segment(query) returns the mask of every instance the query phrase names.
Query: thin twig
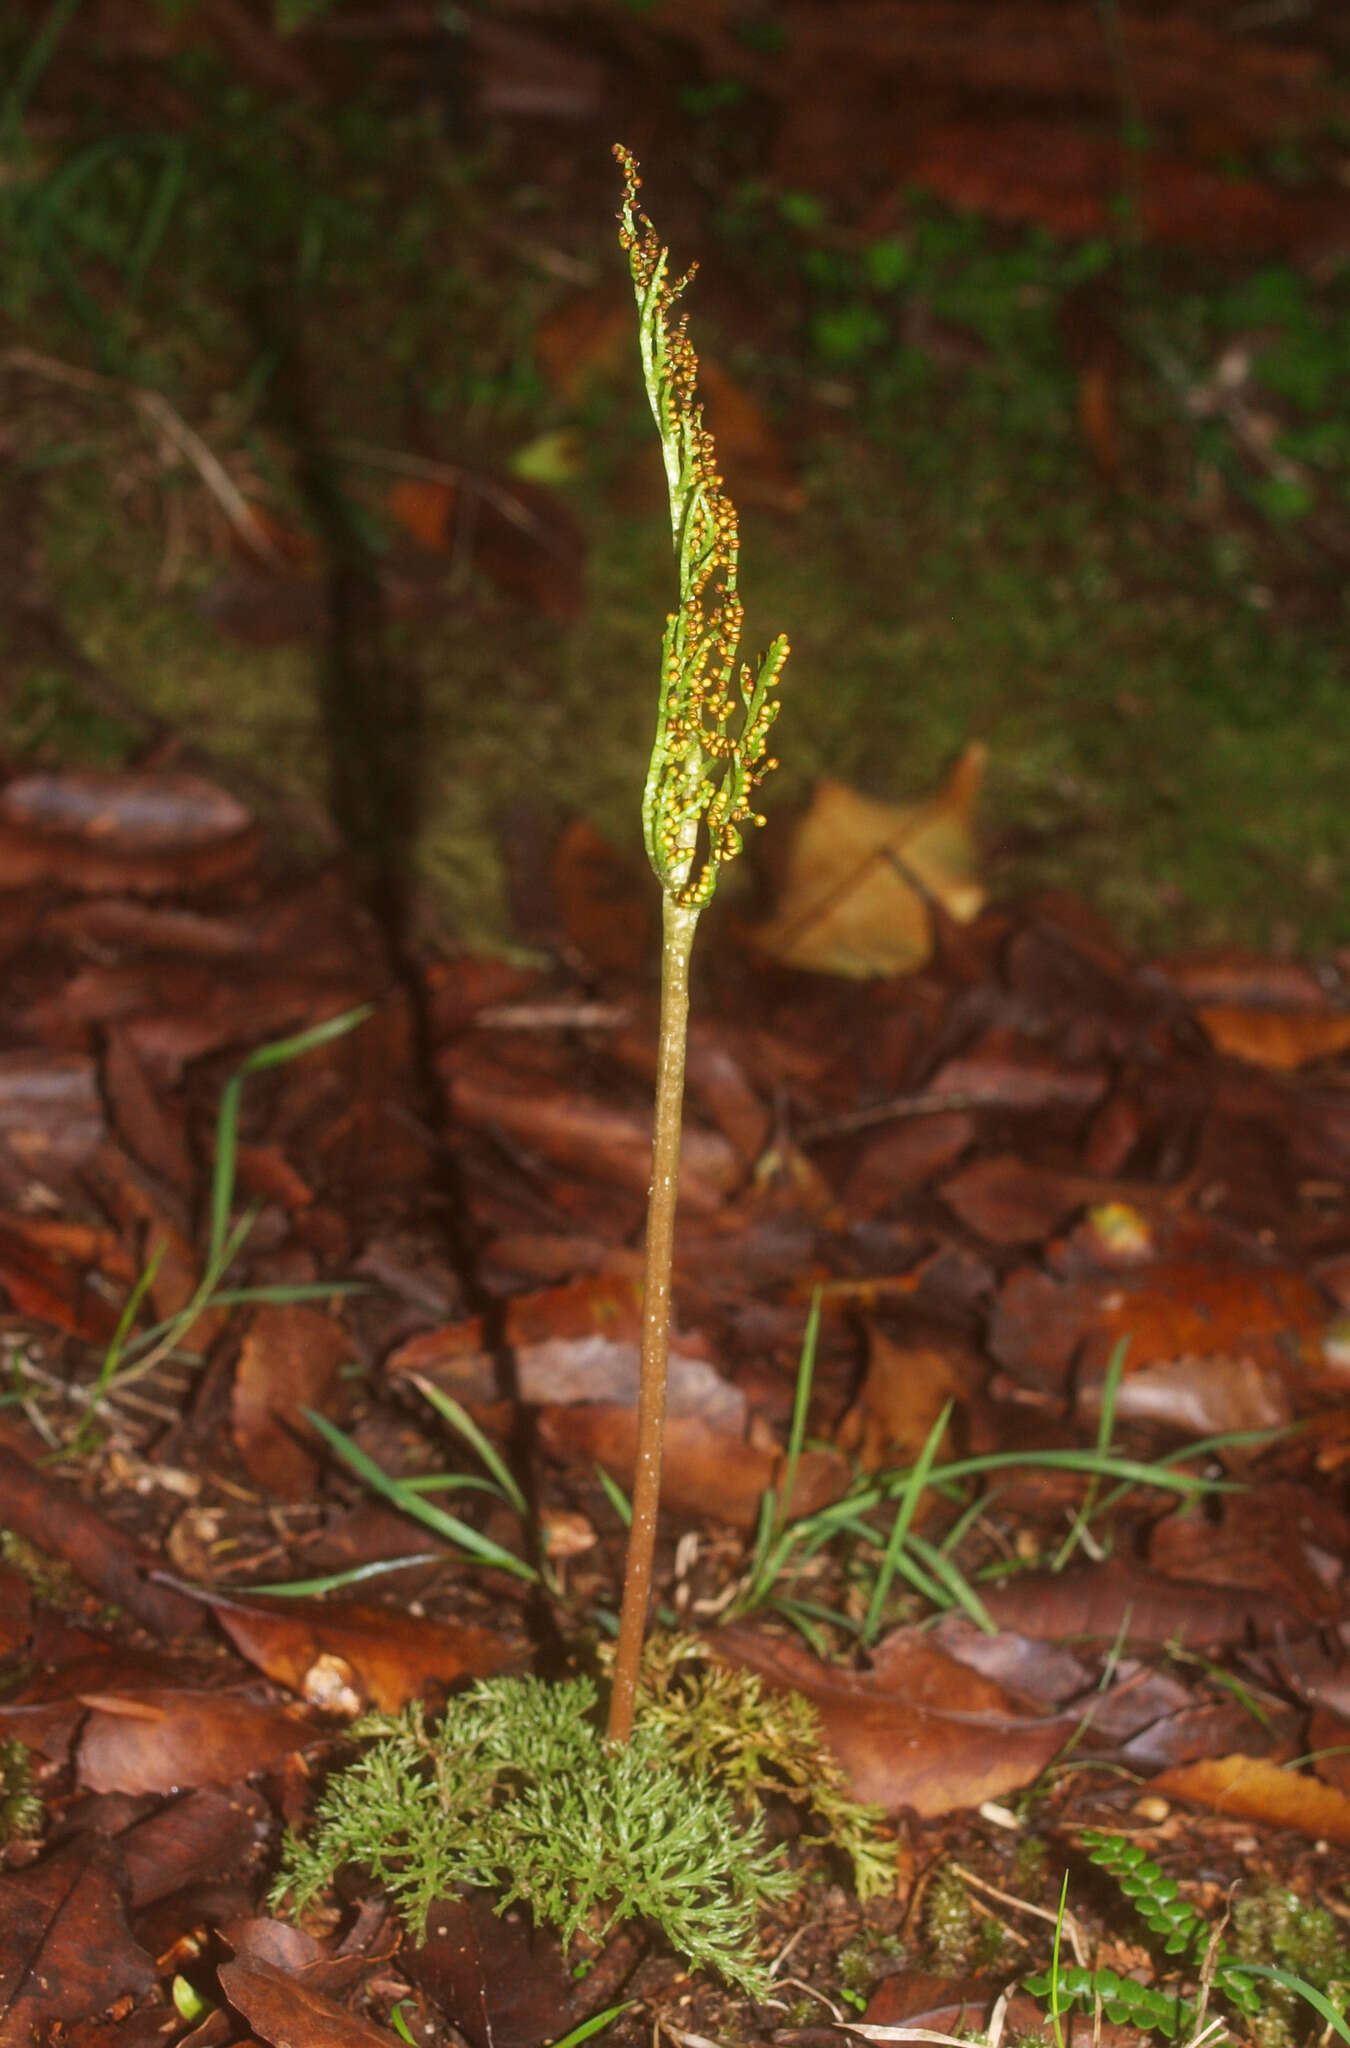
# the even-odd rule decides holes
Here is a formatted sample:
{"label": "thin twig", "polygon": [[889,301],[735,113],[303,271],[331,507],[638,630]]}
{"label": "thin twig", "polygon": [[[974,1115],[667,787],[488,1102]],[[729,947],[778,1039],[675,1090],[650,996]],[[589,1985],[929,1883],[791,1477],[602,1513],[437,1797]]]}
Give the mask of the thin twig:
{"label": "thin twig", "polygon": [[1052,1925],[1061,1920],[1077,1964],[1086,1968],[1087,1954],[1081,1928],[1072,1912],[1046,1909],[1000,1890],[960,1864],[952,1864],[952,1868],[965,1884],[1006,1906],[1028,1913]]}
{"label": "thin twig", "polygon": [[209,446],[162,394],[121,379],[86,370],[21,345],[0,353],[0,367],[24,371],[77,390],[126,397],[135,409],[169,441],[197,472],[243,544],[267,567],[280,573],[287,567],[247,499]]}

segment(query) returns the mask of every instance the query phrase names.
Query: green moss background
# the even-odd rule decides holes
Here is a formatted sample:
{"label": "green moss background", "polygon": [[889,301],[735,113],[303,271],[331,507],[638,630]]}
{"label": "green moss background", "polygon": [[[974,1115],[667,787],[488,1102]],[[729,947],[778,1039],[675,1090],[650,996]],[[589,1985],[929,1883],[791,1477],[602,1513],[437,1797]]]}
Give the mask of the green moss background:
{"label": "green moss background", "polygon": [[[915,197],[906,228],[871,240],[809,197],[734,182],[689,249],[662,201],[678,172],[651,163],[647,191],[676,257],[708,259],[690,303],[695,337],[761,405],[806,488],[806,510],[789,518],[742,505],[750,640],[786,626],[793,643],[770,804],[786,807],[823,771],[894,800],[928,792],[969,738],[991,748],[982,826],[995,891],[1067,886],[1091,898],[1131,941],[1151,948],[1220,940],[1315,953],[1350,941],[1350,808],[1343,799],[1348,651],[1342,564],[1324,539],[1350,523],[1350,388],[1332,369],[1350,334],[1350,264],[1311,282],[1280,264],[1217,275],[1030,232],[996,232]],[[0,293],[6,335],[65,363],[162,391],[235,473],[304,524],[275,396],[297,360],[316,433],[406,449],[411,417],[448,458],[502,474],[540,434],[574,428],[581,462],[561,491],[589,544],[584,610],[564,627],[475,575],[439,615],[395,622],[390,651],[422,689],[420,866],[450,927],[475,944],[510,939],[498,821],[512,799],[583,813],[635,858],[660,629],[674,586],[660,496],[633,486],[646,432],[636,362],[569,401],[549,391],[533,355],[534,330],[582,282],[623,284],[607,161],[584,165],[568,194],[534,181],[503,138],[466,151],[439,121],[356,99],[290,122],[189,51],[177,79],[201,110],[191,135],[112,147],[96,126],[40,154],[10,133],[6,209],[16,254]],[[286,827],[314,853],[327,778],[315,644],[242,645],[202,617],[201,597],[232,568],[195,475],[162,459],[114,388],[91,396],[46,384],[16,431],[18,464],[41,484],[41,585],[78,647],[125,692],[213,758],[304,802]],[[1103,483],[1081,432],[1061,317],[1073,294],[1110,275],[1119,305],[1122,473]],[[28,664],[8,699],[8,750],[16,761],[116,755],[117,732],[50,658]],[[1226,342],[1257,333],[1254,380],[1311,495],[1276,487],[1195,402]],[[392,540],[378,477],[350,465],[339,471],[376,554]],[[162,588],[171,494],[182,497],[179,567]],[[919,345],[931,328],[960,346]]]}

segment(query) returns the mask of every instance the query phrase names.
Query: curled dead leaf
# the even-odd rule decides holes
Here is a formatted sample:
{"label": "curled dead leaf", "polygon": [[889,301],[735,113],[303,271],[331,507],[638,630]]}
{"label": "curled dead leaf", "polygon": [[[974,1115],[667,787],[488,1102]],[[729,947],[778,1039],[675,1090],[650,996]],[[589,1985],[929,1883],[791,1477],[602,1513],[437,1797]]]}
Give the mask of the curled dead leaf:
{"label": "curled dead leaf", "polygon": [[846,1769],[854,1797],[894,1810],[909,1809],[925,1819],[997,1799],[1034,1781],[1076,1725],[1071,1715],[1021,1715],[1003,1688],[945,1653],[917,1630],[896,1630],[878,1646],[871,1673],[859,1674],[828,1667],[795,1644],[772,1641],[748,1629],[730,1628],[715,1637],[716,1654],[757,1671],[772,1688],[801,1690],[818,1709],[828,1742]]}
{"label": "curled dead leaf", "polygon": [[775,917],[755,934],[759,948],[787,966],[860,978],[906,972],[924,964],[932,950],[930,899],[960,923],[971,921],[983,904],[983,890],[977,879],[972,820],[986,758],[985,746],[974,742],[965,749],[944,788],[928,802],[903,807],[882,803],[831,780],[822,781],[796,832],[789,859],[786,884]]}
{"label": "curled dead leaf", "polygon": [[1266,1758],[1237,1753],[1202,1760],[1165,1772],[1153,1781],[1154,1792],[1203,1806],[1214,1812],[1278,1828],[1290,1828],[1312,1837],[1350,1848],[1350,1797],[1335,1787]]}

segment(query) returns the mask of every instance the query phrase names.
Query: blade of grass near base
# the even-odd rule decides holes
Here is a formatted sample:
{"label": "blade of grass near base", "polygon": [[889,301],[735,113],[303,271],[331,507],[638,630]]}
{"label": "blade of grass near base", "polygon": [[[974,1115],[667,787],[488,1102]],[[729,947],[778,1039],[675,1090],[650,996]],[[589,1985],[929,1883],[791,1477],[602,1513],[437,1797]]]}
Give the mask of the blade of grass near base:
{"label": "blade of grass near base", "polygon": [[307,1407],[302,1413],[329,1446],[365,1483],[405,1514],[420,1521],[479,1562],[499,1568],[532,1584],[539,1582],[535,1568],[458,1518],[431,1504],[405,1484],[388,1476],[356,1443],[326,1417]]}
{"label": "blade of grass near base", "polygon": [[1265,1978],[1281,1986],[1307,2002],[1344,2041],[1350,2043],[1350,2027],[1345,2013],[1334,2008],[1324,1993],[1301,1977],[1278,1966],[1241,1962],[1228,1964],[1228,1973]]}
{"label": "blade of grass near base", "polygon": [[626,1529],[631,1527],[632,1511],[630,1498],[604,1468],[597,1464],[595,1468],[596,1477],[609,1503]]}
{"label": "blade of grass near base", "polygon": [[[1116,1403],[1129,1342],[1128,1337],[1122,1337],[1112,1350],[1103,1380],[1095,1448],[1103,1457],[1109,1454],[1114,1428]],[[1086,1536],[1101,1489],[1100,1477],[1094,1474],[1073,1517],[1066,1537],[1050,1563],[1051,1571],[1062,1570]]]}
{"label": "blade of grass near base", "polygon": [[9,90],[0,109],[0,117],[12,132],[17,129],[27,103],[52,59],[65,28],[83,0],[54,0],[45,20],[28,45],[15,70]]}
{"label": "blade of grass near base", "polygon": [[747,1586],[735,1605],[738,1612],[760,1603],[781,1573],[796,1543],[795,1534],[785,1528],[786,1509],[792,1500],[804,1440],[821,1316],[821,1289],[813,1291],[797,1372],[790,1430],[780,1484],[767,1489],[761,1499]]}
{"label": "blade of grass near base", "polygon": [[398,1558],[378,1560],[330,1574],[297,1581],[218,1586],[215,1590],[228,1597],[245,1598],[255,1595],[283,1597],[319,1597],[330,1592],[340,1591],[378,1576],[409,1568],[444,1563],[444,1554],[438,1551],[409,1554]]}
{"label": "blade of grass near base", "polygon": [[229,1232],[229,1214],[235,1187],[238,1141],[238,1124],[243,1085],[248,1076],[288,1062],[354,1029],[374,1013],[374,1004],[366,1003],[345,1011],[299,1033],[264,1046],[250,1054],[225,1084],[217,1117],[212,1180],[208,1258],[215,1259],[223,1248]]}
{"label": "blade of grass near base", "polygon": [[885,1601],[895,1577],[905,1542],[934,1465],[938,1447],[946,1433],[954,1403],[948,1399],[933,1424],[916,1461],[907,1476],[864,1618],[861,1639],[866,1646],[874,1642],[879,1629]]}
{"label": "blade of grass near base", "polygon": [[459,1402],[423,1376],[413,1375],[413,1383],[437,1411],[468,1443],[483,1463],[500,1492],[520,1516],[524,1517],[528,1512],[525,1498],[514,1476],[500,1455]]}
{"label": "blade of grass near base", "polygon": [[911,1530],[907,1546],[947,1595],[947,1604],[959,1607],[984,1634],[998,1634],[998,1628],[975,1589],[961,1572],[945,1549],[932,1545]]}
{"label": "blade of grass near base", "polygon": [[608,2009],[579,2024],[557,2042],[553,2044],[553,2048],[579,2048],[579,2044],[590,2038],[636,2004],[637,2000],[630,2000]]}

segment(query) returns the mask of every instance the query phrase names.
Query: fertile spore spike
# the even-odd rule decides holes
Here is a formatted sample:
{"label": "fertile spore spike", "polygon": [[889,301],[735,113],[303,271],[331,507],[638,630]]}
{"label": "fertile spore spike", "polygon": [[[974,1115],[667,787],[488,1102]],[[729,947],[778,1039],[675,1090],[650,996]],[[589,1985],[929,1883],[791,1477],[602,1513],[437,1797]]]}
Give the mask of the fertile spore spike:
{"label": "fertile spore spike", "polygon": [[668,254],[637,202],[640,179],[631,152],[615,146],[625,185],[619,239],[629,258],[639,315],[639,343],[645,385],[662,444],[679,581],[679,603],[667,618],[662,643],[658,716],[642,806],[644,844],[663,893],[663,951],[652,1176],[647,1225],[636,1455],[630,1532],[609,1716],[609,1739],[624,1742],[630,1737],[651,1581],[660,1481],[691,951],[698,915],[715,891],[719,868],[741,849],[740,825],[764,823],[749,798],[776,762],[765,747],[779,705],[775,690],[789,652],[785,636],[775,640],[755,671],[737,659],[745,612],[738,593],[739,528],[697,396],[697,359],[683,318],[671,313],[695,270],[671,281]]}

